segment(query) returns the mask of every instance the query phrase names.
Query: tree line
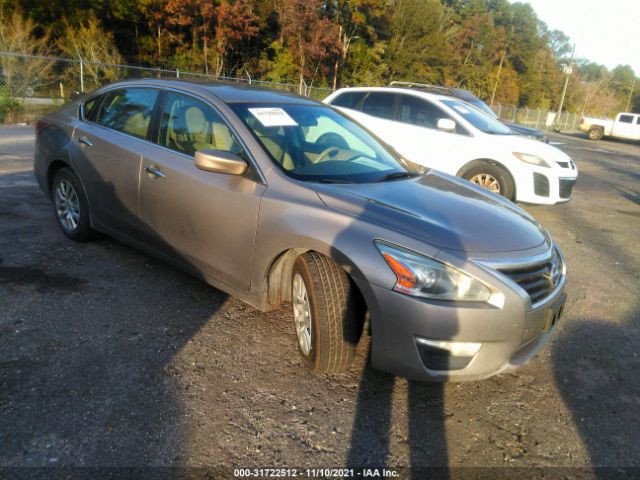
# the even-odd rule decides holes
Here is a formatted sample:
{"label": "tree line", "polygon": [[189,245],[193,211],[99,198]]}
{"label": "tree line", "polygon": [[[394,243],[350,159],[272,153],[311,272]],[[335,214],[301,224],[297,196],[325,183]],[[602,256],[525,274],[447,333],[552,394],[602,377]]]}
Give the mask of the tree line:
{"label": "tree line", "polygon": [[[383,85],[395,80],[454,86],[468,89],[489,102],[547,109],[557,108],[567,65],[571,63],[571,41],[562,31],[549,29],[528,4],[497,0],[14,0],[0,0],[0,51],[33,54],[57,55],[109,63],[122,63],[206,73],[333,88],[357,85]],[[636,75],[628,64],[611,69],[585,59],[575,59],[564,107],[573,112],[608,115],[627,108],[640,110],[640,83],[631,96]],[[108,80],[109,71],[94,72],[96,84]]]}

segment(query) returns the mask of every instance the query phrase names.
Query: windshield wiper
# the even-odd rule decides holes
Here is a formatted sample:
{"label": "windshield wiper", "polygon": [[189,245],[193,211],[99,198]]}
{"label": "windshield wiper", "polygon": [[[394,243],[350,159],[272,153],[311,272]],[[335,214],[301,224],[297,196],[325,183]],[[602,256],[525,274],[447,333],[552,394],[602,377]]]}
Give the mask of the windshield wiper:
{"label": "windshield wiper", "polygon": [[321,183],[325,183],[344,184],[348,184],[353,183],[350,181],[342,179],[326,178],[322,178],[318,180]]}
{"label": "windshield wiper", "polygon": [[381,179],[376,180],[376,182],[380,182],[399,179],[404,178],[410,178],[415,177],[421,175],[418,173],[412,172],[408,172],[404,171],[406,172],[393,172],[385,175],[380,178]]}

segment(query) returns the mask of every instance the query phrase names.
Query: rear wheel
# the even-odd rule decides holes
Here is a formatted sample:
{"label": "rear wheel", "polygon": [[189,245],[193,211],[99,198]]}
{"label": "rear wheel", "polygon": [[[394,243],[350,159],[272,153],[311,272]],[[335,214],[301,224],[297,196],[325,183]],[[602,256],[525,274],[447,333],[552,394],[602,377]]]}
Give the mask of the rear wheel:
{"label": "rear wheel", "polygon": [[592,127],[588,132],[588,138],[595,141],[602,139],[603,135],[603,129],[600,127]]}
{"label": "rear wheel", "polygon": [[329,258],[316,252],[307,252],[296,259],[292,274],[292,301],[295,331],[299,352],[309,370],[315,374],[337,373],[346,370],[352,362],[361,332],[361,326],[358,305],[352,283],[344,270]]}
{"label": "rear wheel", "polygon": [[61,168],[55,175],[52,184],[52,195],[54,214],[60,228],[65,235],[72,240],[80,242],[87,241],[94,237],[95,232],[90,228],[90,218],[88,204],[87,200],[79,180],[70,168]]}
{"label": "rear wheel", "polygon": [[463,178],[504,197],[510,200],[514,200],[515,188],[512,179],[506,170],[499,166],[489,163],[483,163],[467,171],[463,176]]}

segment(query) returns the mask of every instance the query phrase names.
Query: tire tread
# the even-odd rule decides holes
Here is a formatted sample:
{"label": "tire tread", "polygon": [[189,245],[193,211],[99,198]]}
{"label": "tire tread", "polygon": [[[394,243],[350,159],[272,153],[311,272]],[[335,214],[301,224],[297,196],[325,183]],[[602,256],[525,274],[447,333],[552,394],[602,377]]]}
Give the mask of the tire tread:
{"label": "tire tread", "polygon": [[357,344],[354,340],[358,337],[356,308],[351,281],[345,271],[331,259],[321,254],[312,251],[304,254],[302,258],[312,284],[312,300],[315,306],[320,332],[316,332],[320,337],[319,350],[313,363],[310,368],[315,374],[335,373],[344,371],[349,367],[354,357]]}

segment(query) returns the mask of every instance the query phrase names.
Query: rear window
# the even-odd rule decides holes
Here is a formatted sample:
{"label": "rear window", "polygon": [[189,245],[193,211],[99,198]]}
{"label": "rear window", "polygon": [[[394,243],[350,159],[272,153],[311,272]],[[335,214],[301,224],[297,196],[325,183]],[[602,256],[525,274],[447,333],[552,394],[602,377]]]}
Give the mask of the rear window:
{"label": "rear window", "polygon": [[159,92],[154,89],[133,88],[116,91],[110,94],[103,106],[96,121],[99,124],[117,131],[141,138],[146,138],[148,133],[151,117]]}
{"label": "rear window", "polygon": [[88,120],[92,120],[95,116],[96,110],[103,96],[95,96],[83,102],[81,109],[81,115],[82,119]]}
{"label": "rear window", "polygon": [[367,92],[349,91],[351,92],[345,92],[339,95],[331,101],[331,105],[348,108],[355,109],[357,105],[362,98]]}

